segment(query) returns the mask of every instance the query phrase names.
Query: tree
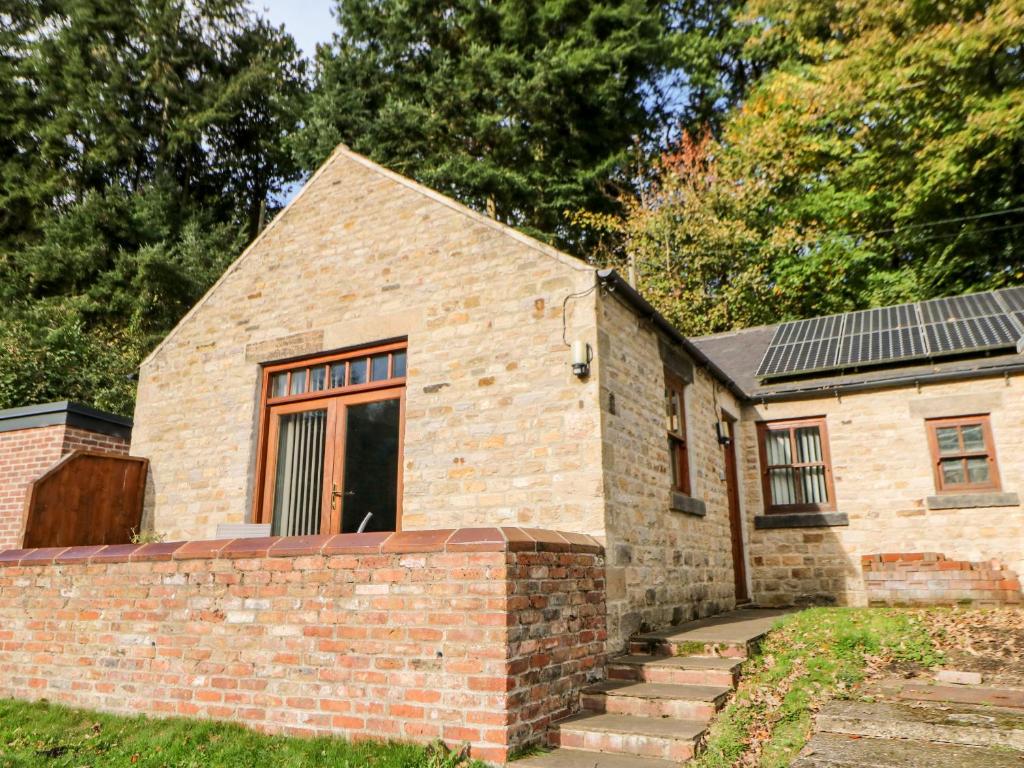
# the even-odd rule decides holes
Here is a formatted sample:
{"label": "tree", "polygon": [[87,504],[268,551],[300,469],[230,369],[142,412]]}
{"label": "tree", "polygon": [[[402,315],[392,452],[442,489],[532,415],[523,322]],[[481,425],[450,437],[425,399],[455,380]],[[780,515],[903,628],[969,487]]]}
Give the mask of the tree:
{"label": "tree", "polygon": [[331,46],[317,50],[317,81],[305,127],[293,144],[304,166],[312,169],[341,141],[393,169],[507,223],[581,253],[586,249],[566,219],[567,210],[616,211],[619,181],[634,139],[646,140],[658,131],[658,106],[651,87],[672,65],[673,48],[663,6],[648,0],[573,2],[566,0],[443,0],[339,0],[336,7],[340,29]]}
{"label": "tree", "polygon": [[[1019,54],[1024,40],[1024,21],[1017,0],[959,0],[947,3],[894,3],[882,0],[749,0],[743,16],[758,23],[745,51],[752,60],[775,62],[775,68],[762,76],[724,121],[719,141],[708,143],[716,187],[743,203],[722,207],[714,190],[705,193],[725,231],[746,234],[732,249],[738,264],[753,263],[765,274],[770,292],[727,297],[730,305],[709,327],[814,315],[1004,286],[1024,280],[1024,61]],[[679,250],[679,275],[701,274],[703,257],[722,247],[721,237],[693,212],[671,220],[654,205],[634,206],[625,230],[642,229],[649,218],[664,222]],[[653,169],[663,190],[686,184],[676,167],[664,164]],[[668,292],[661,307],[667,314],[685,315],[684,297]],[[644,250],[633,239],[630,256],[644,261]],[[718,294],[709,288],[704,293],[710,301]],[[740,309],[735,302],[754,302]]]}
{"label": "tree", "polygon": [[[12,214],[0,217],[0,297],[9,308],[0,320],[0,407],[25,403],[27,398],[75,396],[122,411],[130,410],[133,385],[125,379],[145,353],[203,293],[256,231],[267,205],[298,172],[283,138],[296,127],[305,99],[304,66],[290,37],[249,13],[241,0],[145,0],[130,4],[109,0],[41,0],[9,4],[7,33],[0,33],[0,64],[12,77],[1,86],[12,94],[0,109],[0,124],[13,127],[0,142],[0,209]],[[69,381],[68,360],[82,369]]]}

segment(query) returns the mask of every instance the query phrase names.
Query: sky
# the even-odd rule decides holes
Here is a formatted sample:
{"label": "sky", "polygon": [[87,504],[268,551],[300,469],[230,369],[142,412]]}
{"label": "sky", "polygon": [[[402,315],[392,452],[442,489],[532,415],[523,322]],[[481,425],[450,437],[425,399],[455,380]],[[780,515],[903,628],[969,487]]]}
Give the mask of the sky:
{"label": "sky", "polygon": [[287,30],[295,39],[298,46],[308,58],[312,58],[317,43],[328,42],[336,27],[336,23],[330,12],[334,4],[333,0],[249,0],[249,5],[266,18],[276,25],[284,24]]}

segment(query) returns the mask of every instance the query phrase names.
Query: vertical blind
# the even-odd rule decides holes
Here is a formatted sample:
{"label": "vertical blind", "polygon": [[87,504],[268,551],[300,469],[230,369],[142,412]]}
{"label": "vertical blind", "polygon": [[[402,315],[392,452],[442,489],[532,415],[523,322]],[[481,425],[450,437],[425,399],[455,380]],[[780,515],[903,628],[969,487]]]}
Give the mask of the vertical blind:
{"label": "vertical blind", "polygon": [[323,487],[324,458],[327,410],[311,410],[280,416],[277,465],[275,488],[272,535],[279,536],[314,535],[320,533],[320,524]]}
{"label": "vertical blind", "polygon": [[[770,486],[773,505],[822,504],[829,502],[819,426],[809,426],[794,429],[768,430],[766,434],[766,453]],[[793,456],[794,442],[797,454]],[[791,466],[795,464],[805,466]]]}

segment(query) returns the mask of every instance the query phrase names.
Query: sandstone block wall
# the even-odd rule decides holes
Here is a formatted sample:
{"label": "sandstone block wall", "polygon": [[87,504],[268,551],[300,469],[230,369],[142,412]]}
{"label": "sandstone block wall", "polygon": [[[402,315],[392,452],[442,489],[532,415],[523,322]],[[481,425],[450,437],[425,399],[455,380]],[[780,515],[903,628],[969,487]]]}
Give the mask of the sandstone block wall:
{"label": "sandstone block wall", "polygon": [[705,503],[706,513],[701,517],[669,509],[671,482],[664,399],[664,369],[656,333],[613,296],[603,296],[599,307],[601,396],[603,427],[603,462],[606,504],[606,535],[610,650],[622,648],[632,633],[711,615],[735,606],[735,595],[723,453],[715,434],[716,408],[724,407],[738,417],[739,407],[729,393],[714,383],[705,371],[695,368],[694,381],[685,391],[692,496]]}
{"label": "sandstone block wall", "polygon": [[[834,599],[846,604],[863,604],[867,601],[861,555],[881,553],[941,552],[953,561],[998,561],[1019,574],[1024,568],[1024,512],[1019,501],[1024,487],[1024,375],[1013,376],[907,387],[782,403],[755,404],[744,409],[745,508],[748,519],[754,598],[762,603],[775,604]],[[829,434],[838,512],[848,515],[849,526],[756,530],[753,521],[763,510],[755,428],[755,420],[825,415]],[[935,487],[924,419],[989,413],[1003,492],[998,499],[989,494],[955,494],[962,507],[934,508]]]}
{"label": "sandstone block wall", "polygon": [[121,438],[61,424],[0,432],[0,550],[20,546],[28,486],[61,458],[74,450],[90,450],[127,455],[129,442]]}
{"label": "sandstone block wall", "polygon": [[203,541],[44,550],[9,550],[0,554],[0,696],[47,700],[113,712],[229,719],[269,732],[469,743],[474,756],[501,763],[512,749],[539,741],[548,723],[577,707],[579,688],[602,674],[605,638],[603,554],[592,537],[543,531],[492,528],[337,536]]}
{"label": "sandstone block wall", "polygon": [[[581,382],[571,372],[569,349],[563,343],[562,300],[595,284],[594,269],[340,149],[141,369],[133,452],[151,459],[146,519],[170,538],[212,537],[218,523],[243,523],[250,515],[256,462],[260,364],[270,361],[407,336],[408,346],[402,528],[411,529],[474,525],[531,525],[602,534],[603,524],[600,422],[597,377]],[[596,343],[594,294],[567,303],[566,335]]]}

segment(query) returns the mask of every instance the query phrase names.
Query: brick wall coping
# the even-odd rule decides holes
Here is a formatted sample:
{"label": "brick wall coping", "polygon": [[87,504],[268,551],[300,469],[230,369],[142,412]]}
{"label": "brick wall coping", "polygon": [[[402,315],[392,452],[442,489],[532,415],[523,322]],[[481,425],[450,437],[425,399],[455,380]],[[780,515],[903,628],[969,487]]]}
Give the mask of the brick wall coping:
{"label": "brick wall coping", "polygon": [[605,547],[596,539],[586,534],[514,527],[439,529],[289,537],[269,537],[82,546],[65,548],[11,549],[0,552],[0,567],[20,566],[163,561],[193,559],[226,559],[351,554],[389,554],[443,552],[546,551],[588,553],[601,553]]}

